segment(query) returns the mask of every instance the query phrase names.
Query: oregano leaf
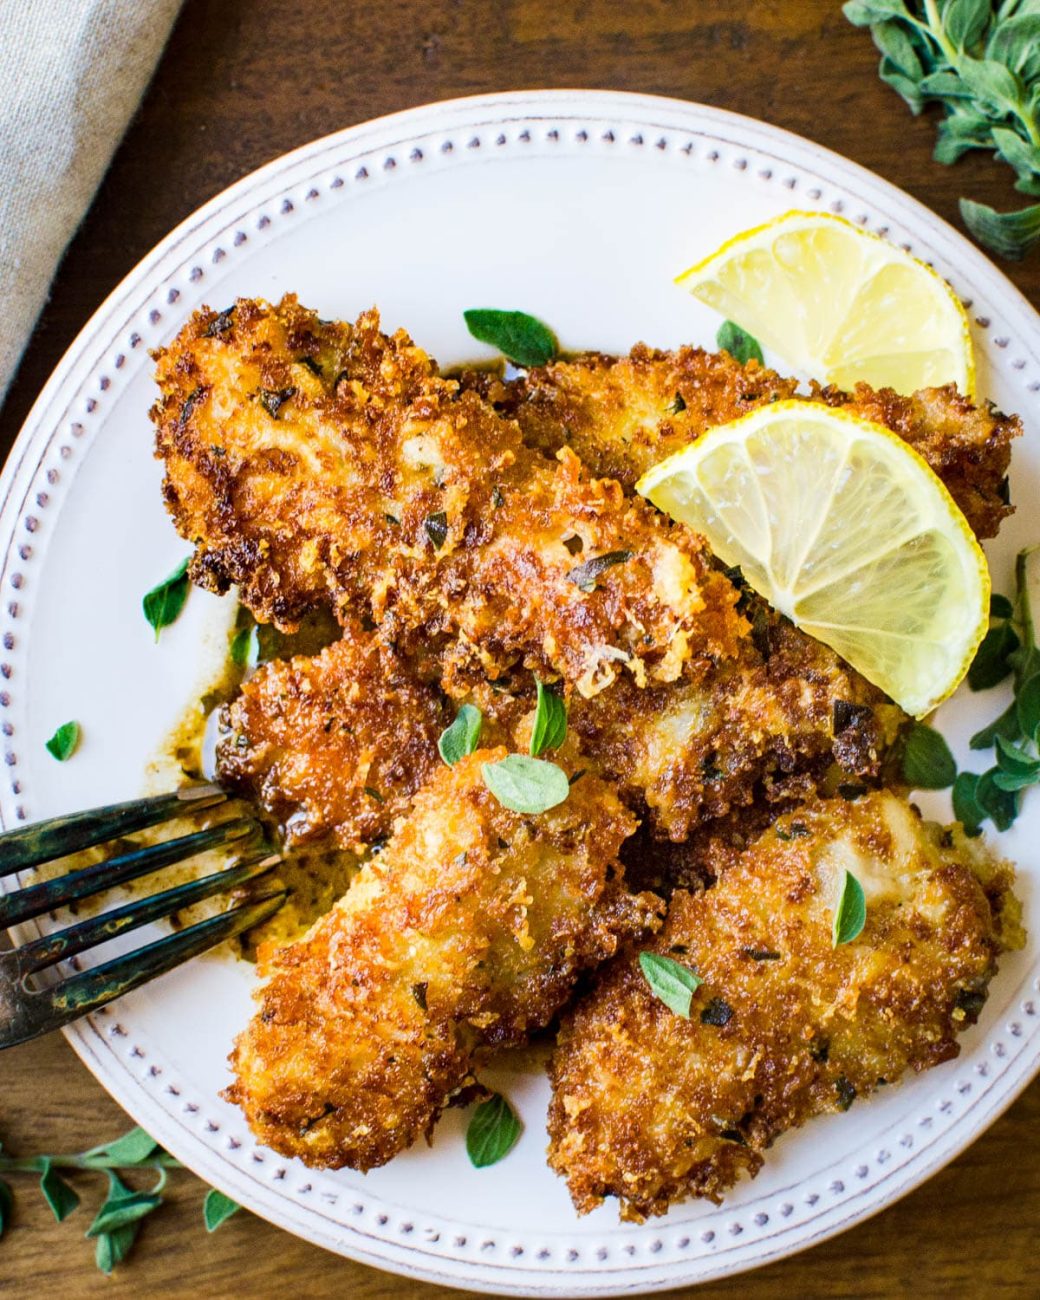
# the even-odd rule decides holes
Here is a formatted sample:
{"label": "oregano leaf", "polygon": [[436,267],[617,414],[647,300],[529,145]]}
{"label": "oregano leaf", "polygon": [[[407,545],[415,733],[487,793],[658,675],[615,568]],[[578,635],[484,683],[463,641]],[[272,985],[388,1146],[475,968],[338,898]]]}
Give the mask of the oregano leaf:
{"label": "oregano leaf", "polygon": [[155,1193],[143,1192],[132,1192],[128,1196],[115,1200],[109,1200],[98,1213],[86,1235],[92,1237],[112,1232],[144,1217],[155,1210],[162,1202],[162,1198]]}
{"label": "oregano leaf", "polygon": [[1018,792],[1004,789],[995,781],[999,773],[999,768],[993,768],[982,774],[975,788],[975,800],[992,822],[998,831],[1004,832],[1010,828],[1018,814]]}
{"label": "oregano leaf", "polygon": [[87,1156],[104,1156],[121,1166],[137,1164],[150,1158],[159,1150],[159,1144],[142,1128],[137,1126],[110,1143],[100,1145],[86,1152]]}
{"label": "oregano leaf", "polygon": [[469,309],[463,313],[467,327],[474,338],[496,348],[510,361],[519,366],[527,368],[545,365],[555,357],[558,344],[553,333],[543,322],[525,312],[490,309]]}
{"label": "oregano leaf", "polygon": [[136,1238],[141,1221],[136,1221],[110,1233],[103,1233],[98,1236],[95,1249],[95,1262],[100,1271],[109,1276],[118,1264],[127,1256]]}
{"label": "oregano leaf", "polygon": [[1019,637],[1008,622],[1002,622],[989,629],[978,648],[967,675],[969,687],[974,691],[989,689],[1003,681],[1013,671],[1009,658],[1020,645]]}
{"label": "oregano leaf", "polygon": [[1040,239],[1040,204],[1009,212],[1001,213],[985,204],[963,198],[958,201],[962,217],[971,232],[982,245],[1010,260],[1021,260]]}
{"label": "oregano leaf", "polygon": [[716,337],[717,347],[726,351],[736,360],[744,366],[751,359],[756,360],[760,365],[764,365],[764,357],[760,344],[753,336],[731,320],[726,320],[718,330]]}
{"label": "oregano leaf", "polygon": [[479,708],[468,703],[461,706],[453,722],[442,732],[438,742],[438,750],[442,760],[451,767],[477,749],[482,728],[483,716]]}
{"label": "oregano leaf", "polygon": [[76,1191],[69,1185],[53,1167],[49,1158],[45,1158],[40,1181],[40,1188],[57,1222],[61,1222],[76,1209],[80,1202],[80,1198]]}
{"label": "oregano leaf", "polygon": [[155,632],[157,642],[162,628],[169,626],[179,617],[187,598],[190,583],[187,574],[189,559],[185,558],[169,576],[150,590],[142,599],[142,607],[146,620]]}
{"label": "oregano leaf", "polygon": [[674,1013],[685,1019],[689,1019],[692,995],[703,983],[703,979],[697,972],[667,956],[646,950],[639,953],[639,963],[642,973],[654,995]]}
{"label": "oregano leaf", "polygon": [[206,1194],[203,1206],[203,1216],[206,1230],[211,1233],[215,1231],[241,1208],[239,1204],[223,1193],[215,1189],[209,1189]]}
{"label": "oregano leaf", "polygon": [[990,0],[949,0],[943,15],[946,32],[951,42],[961,50],[970,50],[984,37],[992,15],[992,8]]}
{"label": "oregano leaf", "polygon": [[65,762],[73,755],[79,743],[81,735],[81,729],[79,723],[75,721],[70,721],[59,726],[51,737],[45,742],[45,746],[49,753],[59,762]]}
{"label": "oregano leaf", "polygon": [[974,734],[969,741],[970,749],[983,750],[993,747],[998,737],[1002,736],[1008,740],[1016,740],[1021,734],[1018,724],[1017,705],[1013,699],[1007,709],[995,720]]}
{"label": "oregano leaf", "polygon": [[469,1122],[466,1134],[466,1148],[471,1162],[475,1168],[485,1168],[503,1159],[515,1145],[522,1131],[521,1122],[506,1098],[495,1092],[491,1097],[478,1105]]}
{"label": "oregano leaf", "polygon": [[941,789],[953,784],[957,772],[955,760],[945,740],[936,730],[924,723],[914,722],[906,737],[902,765],[904,778],[910,786],[916,789]]}
{"label": "oregano leaf", "polygon": [[565,701],[543,682],[536,679],[537,697],[536,712],[529,746],[531,756],[536,757],[548,749],[558,748],[565,739],[567,727],[567,711]]}
{"label": "oregano leaf", "polygon": [[866,919],[866,904],[864,892],[860,883],[853,874],[846,869],[844,873],[838,899],[834,911],[832,926],[832,945],[836,947],[851,942],[857,938],[864,928]]}
{"label": "oregano leaf", "polygon": [[871,32],[875,44],[881,53],[905,76],[914,84],[918,83],[924,74],[920,59],[906,28],[898,21],[891,19],[872,25]]}
{"label": "oregano leaf", "polygon": [[973,837],[981,833],[981,824],[986,818],[986,811],[977,800],[978,774],[967,772],[960,772],[957,777],[952,790],[952,799],[954,816],[963,826],[966,834]]}
{"label": "oregano leaf", "polygon": [[85,1234],[89,1238],[115,1233],[128,1225],[135,1223],[156,1209],[163,1202],[158,1192],[137,1192],[127,1187],[112,1170],[107,1170],[109,1181],[108,1196]]}
{"label": "oregano leaf", "polygon": [[511,754],[496,763],[483,763],[481,770],[485,785],[503,806],[515,812],[533,814],[545,812],[563,802],[569,794],[570,786],[566,773],[554,763],[518,754]]}

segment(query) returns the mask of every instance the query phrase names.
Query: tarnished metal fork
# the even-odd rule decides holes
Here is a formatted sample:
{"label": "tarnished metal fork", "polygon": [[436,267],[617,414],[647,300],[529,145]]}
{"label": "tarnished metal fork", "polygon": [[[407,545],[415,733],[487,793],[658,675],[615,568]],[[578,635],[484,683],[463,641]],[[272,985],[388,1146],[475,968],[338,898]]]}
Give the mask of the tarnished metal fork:
{"label": "tarnished metal fork", "polygon": [[[48,967],[152,921],[171,916],[183,908],[260,877],[281,860],[266,850],[246,855],[224,870],[133,901],[0,953],[0,1049],[32,1039],[91,1012],[203,952],[267,919],[282,905],[287,892],[278,888],[83,972],[49,985],[32,979]],[[0,835],[0,878],[224,802],[226,795],[217,785],[201,785],[162,795],[54,818]],[[183,836],[123,852],[111,858],[0,896],[0,929],[24,922],[211,849],[233,845],[247,851],[261,830],[257,821],[238,817]]]}

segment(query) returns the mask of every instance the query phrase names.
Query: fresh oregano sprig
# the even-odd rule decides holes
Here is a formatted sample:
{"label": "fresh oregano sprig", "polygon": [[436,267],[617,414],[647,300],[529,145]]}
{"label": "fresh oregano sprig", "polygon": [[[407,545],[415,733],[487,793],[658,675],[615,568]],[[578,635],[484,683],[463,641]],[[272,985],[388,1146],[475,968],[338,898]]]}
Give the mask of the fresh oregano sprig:
{"label": "fresh oregano sprig", "polygon": [[[933,157],[942,164],[952,164],[970,150],[988,150],[1012,167],[1016,175],[1015,188],[1028,196],[1040,196],[1040,9],[1035,0],[850,0],[842,6],[846,18],[856,26],[868,27],[882,55],[878,75],[901,95],[915,115],[933,103],[943,110]],[[1040,202],[1007,213],[963,197],[959,204],[964,223],[979,242],[1005,258],[1020,259],[1040,240]]]}
{"label": "fresh oregano sprig", "polygon": [[1040,561],[1040,548],[1034,547],[1021,551],[1016,560],[1016,601],[996,595],[991,604],[991,626],[969,671],[969,685],[976,690],[991,689],[1011,676],[1013,693],[1011,702],[993,721],[970,738],[972,750],[994,749],[995,764],[983,773],[961,772],[953,787],[954,812],[969,834],[979,834],[983,820],[990,819],[999,831],[1009,829],[1018,814],[1022,791],[1040,782],[1040,654],[1036,642],[1036,627],[1032,603],[1033,570]]}
{"label": "fresh oregano sprig", "polygon": [[[146,1131],[138,1126],[116,1140],[79,1153],[16,1157],[0,1152],[0,1175],[38,1175],[40,1189],[57,1222],[62,1222],[80,1206],[80,1196],[59,1171],[103,1171],[109,1180],[107,1194],[85,1235],[95,1242],[95,1263],[107,1275],[129,1254],[143,1219],[157,1210],[163,1203],[162,1193],[170,1170],[182,1168],[179,1162],[163,1150]],[[204,1221],[208,1231],[213,1231],[239,1208],[233,1200],[211,1188],[204,1201]],[[157,1170],[158,1179],[150,1191],[135,1191],[124,1184],[116,1171]],[[0,1176],[0,1235],[10,1222],[15,1202],[11,1184]]]}

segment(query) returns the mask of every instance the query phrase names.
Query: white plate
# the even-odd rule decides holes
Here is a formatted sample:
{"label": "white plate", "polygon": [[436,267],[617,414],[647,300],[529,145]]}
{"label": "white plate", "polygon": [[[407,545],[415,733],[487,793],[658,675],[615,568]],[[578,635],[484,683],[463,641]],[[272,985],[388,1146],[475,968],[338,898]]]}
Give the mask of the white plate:
{"label": "white plate", "polygon": [[[544,92],[455,101],[397,115],[317,141],[244,179],[179,227],[124,281],[81,333],[32,410],[0,486],[0,716],[5,764],[0,770],[0,813],[4,826],[139,793],[147,762],[225,643],[221,602],[198,592],[157,647],[140,613],[140,596],[186,552],[163,511],[147,410],[153,396],[148,349],[169,339],[196,305],[294,291],[326,317],[349,317],[374,302],[444,364],[474,356],[461,316],[467,306],[526,308],[549,321],[565,346],[625,350],[639,338],[658,345],[711,342],[718,320],[671,284],[672,276],[732,233],[795,206],[840,212],[932,262],[971,306],[983,394],[1028,416],[1040,386],[1040,319],[977,249],[913,200],[845,160],[779,130],[706,107],[614,93]],[[982,1132],[1039,1068],[1038,946],[1005,958],[979,1025],[964,1036],[961,1058],[780,1141],[757,1180],[743,1182],[721,1207],[692,1201],[643,1226],[619,1226],[613,1205],[580,1220],[544,1159],[547,1082],[536,1072],[501,1079],[526,1121],[521,1143],[504,1162],[480,1172],[469,1167],[458,1113],[443,1118],[433,1142],[368,1175],[314,1172],[256,1147],[238,1111],[219,1100],[229,1043],[249,1015],[250,967],[214,957],[197,961],[68,1032],[78,1055],[133,1117],[204,1179],[289,1231],[342,1254],[412,1276],[493,1292],[534,1295],[610,1295],[702,1281],[786,1255],[866,1217],[926,1178]],[[1038,444],[1031,436],[1016,448],[1012,488],[1021,509],[989,551],[997,589],[1008,591],[1014,550],[1034,539]],[[1021,864],[1021,890],[1035,931],[1040,798],[1031,795],[1005,850]],[[961,742],[1002,703],[963,692],[941,710],[942,730]],[[69,717],[81,720],[85,741],[72,762],[59,766],[45,753],[44,740]],[[929,798],[928,808],[948,817],[946,795]]]}

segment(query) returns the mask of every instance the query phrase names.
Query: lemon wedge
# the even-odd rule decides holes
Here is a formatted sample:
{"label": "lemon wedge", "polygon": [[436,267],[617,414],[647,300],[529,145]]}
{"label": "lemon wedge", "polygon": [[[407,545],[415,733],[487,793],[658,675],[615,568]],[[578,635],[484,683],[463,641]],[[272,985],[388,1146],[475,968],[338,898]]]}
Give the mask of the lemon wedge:
{"label": "lemon wedge", "polygon": [[946,281],[931,268],[901,249],[837,216],[795,211],[737,235],[677,278],[676,283],[745,329],[795,367],[812,377],[850,389],[858,380],[906,394],[922,388],[954,383],[967,398],[974,395],[975,365],[968,320],[962,304]]}
{"label": "lemon wedge", "polygon": [[804,631],[827,644],[913,716],[922,717],[957,688],[988,626],[990,580],[984,555],[960,509],[925,461],[889,429],[812,401],[787,400],[766,406],[708,432],[646,473],[636,489],[666,513],[705,535],[716,555],[729,565],[739,565],[749,584]]}

